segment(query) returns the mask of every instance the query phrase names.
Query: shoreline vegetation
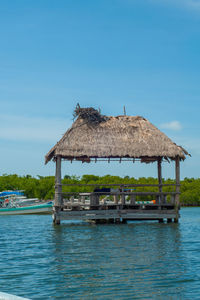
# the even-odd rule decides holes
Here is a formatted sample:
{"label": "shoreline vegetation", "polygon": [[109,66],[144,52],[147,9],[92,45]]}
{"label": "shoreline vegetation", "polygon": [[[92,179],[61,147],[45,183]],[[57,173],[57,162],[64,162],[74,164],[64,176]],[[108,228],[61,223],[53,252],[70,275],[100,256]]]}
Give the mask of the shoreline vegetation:
{"label": "shoreline vegetation", "polygon": [[[36,198],[46,200],[51,200],[54,198],[54,194],[55,176],[41,176],[33,177],[30,175],[20,176],[16,174],[3,174],[0,178],[0,191],[9,190],[23,190],[25,195],[29,198]],[[151,177],[141,177],[137,179],[132,177],[127,176],[123,177],[107,175],[103,176],[87,175],[83,175],[82,177],[65,175],[62,181],[63,184],[102,184],[102,186],[105,184],[158,184],[158,179]],[[184,178],[184,180],[181,180],[181,189],[180,202],[181,206],[200,206],[200,178]],[[91,192],[95,187],[63,186],[63,192]],[[155,192],[158,190],[157,187],[138,187],[134,190],[141,191],[150,191]],[[152,196],[136,196],[139,198],[136,200],[152,200]],[[163,184],[170,184],[175,183],[175,180],[169,179],[163,179]],[[163,191],[174,191],[174,187],[171,187],[163,187]]]}

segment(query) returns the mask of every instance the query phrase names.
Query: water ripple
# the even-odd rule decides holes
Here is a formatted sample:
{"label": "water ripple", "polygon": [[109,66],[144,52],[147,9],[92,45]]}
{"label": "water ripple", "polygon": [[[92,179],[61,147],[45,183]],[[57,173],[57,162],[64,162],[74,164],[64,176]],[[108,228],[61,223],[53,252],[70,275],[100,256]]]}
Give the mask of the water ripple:
{"label": "water ripple", "polygon": [[199,251],[200,247],[200,234],[199,230],[200,220],[200,208],[186,208],[181,211],[181,224],[161,224],[154,222],[136,222],[120,225],[96,225],[78,224],[74,225],[64,224],[54,227],[50,216],[1,216],[0,241],[0,290],[6,292],[33,299],[199,299],[200,261]]}

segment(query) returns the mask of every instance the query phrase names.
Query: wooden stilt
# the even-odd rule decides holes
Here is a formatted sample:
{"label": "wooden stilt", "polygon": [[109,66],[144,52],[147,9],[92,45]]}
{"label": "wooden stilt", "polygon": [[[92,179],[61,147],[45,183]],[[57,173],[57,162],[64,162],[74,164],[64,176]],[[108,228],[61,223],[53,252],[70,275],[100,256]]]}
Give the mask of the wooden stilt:
{"label": "wooden stilt", "polygon": [[59,213],[61,210],[63,205],[62,200],[62,193],[61,176],[61,156],[57,156],[56,159],[56,166],[55,183],[55,199],[54,203],[53,220],[54,224],[55,224],[59,225],[60,223]]}
{"label": "wooden stilt", "polygon": [[126,224],[127,222],[127,220],[126,219],[122,219],[121,222],[122,224]]}
{"label": "wooden stilt", "polygon": [[177,157],[175,162],[175,166],[176,182],[176,189],[175,204],[176,214],[176,218],[174,220],[175,223],[178,223],[179,218],[179,214],[180,198],[180,159],[181,158]]}
{"label": "wooden stilt", "polygon": [[60,225],[60,220],[58,219],[53,219],[54,226],[55,225]]}
{"label": "wooden stilt", "polygon": [[[162,193],[162,158],[159,158],[157,162],[158,174],[159,192]],[[163,200],[162,194],[161,196],[160,194],[160,199],[159,203],[160,202],[159,204],[162,204]]]}

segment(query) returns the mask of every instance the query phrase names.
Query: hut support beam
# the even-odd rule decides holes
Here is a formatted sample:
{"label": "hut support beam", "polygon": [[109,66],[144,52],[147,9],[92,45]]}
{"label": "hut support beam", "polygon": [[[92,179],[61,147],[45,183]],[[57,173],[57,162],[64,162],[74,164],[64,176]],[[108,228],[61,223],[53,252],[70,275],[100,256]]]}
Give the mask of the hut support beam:
{"label": "hut support beam", "polygon": [[176,218],[174,220],[175,223],[178,223],[179,215],[180,198],[180,159],[181,158],[177,157],[175,163],[175,167],[176,183],[176,193],[175,200],[176,214]]}
{"label": "hut support beam", "polygon": [[[157,162],[158,175],[159,191],[161,193],[162,193],[162,158],[159,158]],[[161,195],[159,201],[160,203],[159,204],[163,202],[163,198],[162,195]]]}
{"label": "hut support beam", "polygon": [[60,225],[59,211],[60,213],[62,206],[62,192],[61,175],[61,156],[57,156],[56,159],[56,166],[55,183],[55,198],[54,205],[53,220],[54,224]]}

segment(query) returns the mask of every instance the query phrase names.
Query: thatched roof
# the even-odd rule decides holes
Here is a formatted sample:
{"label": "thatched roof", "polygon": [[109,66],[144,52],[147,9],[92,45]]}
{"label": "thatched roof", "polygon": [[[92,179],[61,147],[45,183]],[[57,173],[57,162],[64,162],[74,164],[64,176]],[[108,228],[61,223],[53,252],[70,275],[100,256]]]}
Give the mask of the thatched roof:
{"label": "thatched roof", "polygon": [[49,151],[45,157],[45,163],[47,163],[53,158],[59,155],[63,158],[69,160],[75,159],[84,162],[89,162],[91,158],[139,158],[143,162],[151,162],[161,158],[174,160],[178,156],[181,160],[185,160],[185,155],[188,155],[187,151],[180,146],[177,145],[163,133],[146,119],[139,116],[125,116],[125,115],[113,117],[102,116],[98,111],[91,108],[85,109],[78,107],[77,112],[75,110],[75,116],[79,116],[78,117],[71,127],[64,135],[58,143]]}

